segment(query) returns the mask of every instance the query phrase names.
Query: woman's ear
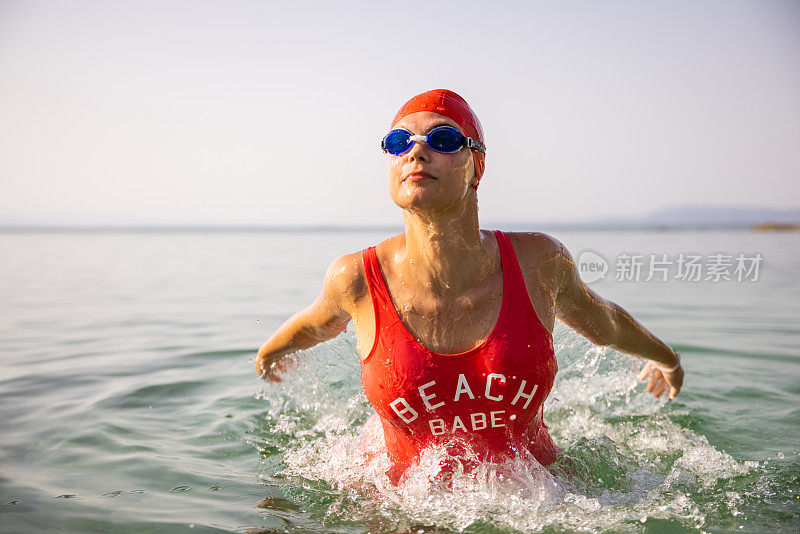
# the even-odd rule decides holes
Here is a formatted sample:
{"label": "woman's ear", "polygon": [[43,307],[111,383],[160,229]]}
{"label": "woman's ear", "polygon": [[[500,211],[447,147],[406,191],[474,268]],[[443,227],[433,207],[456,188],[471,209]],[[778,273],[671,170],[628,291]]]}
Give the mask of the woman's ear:
{"label": "woman's ear", "polygon": [[480,180],[476,175],[474,171],[473,170],[471,177],[469,181],[469,187],[477,190]]}

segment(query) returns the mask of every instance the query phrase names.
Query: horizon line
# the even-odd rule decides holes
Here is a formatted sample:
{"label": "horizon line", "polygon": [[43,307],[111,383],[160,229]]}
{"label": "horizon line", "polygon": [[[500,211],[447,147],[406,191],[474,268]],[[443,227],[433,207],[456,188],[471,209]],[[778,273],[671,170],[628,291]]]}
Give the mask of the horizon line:
{"label": "horizon line", "polygon": [[[190,223],[88,223],[82,224],[66,223],[0,223],[0,233],[76,233],[85,232],[108,233],[121,232],[140,233],[175,232],[197,233],[206,232],[212,233],[237,232],[266,233],[293,232],[297,233],[379,231],[403,231],[403,224],[290,224],[286,225],[264,224]],[[753,225],[749,223],[706,223],[668,224],[646,223],[615,223],[601,224],[586,222],[488,221],[486,226],[519,230],[526,228],[533,232],[535,228],[567,231],[571,230],[588,231],[675,231],[698,230],[751,230]]]}

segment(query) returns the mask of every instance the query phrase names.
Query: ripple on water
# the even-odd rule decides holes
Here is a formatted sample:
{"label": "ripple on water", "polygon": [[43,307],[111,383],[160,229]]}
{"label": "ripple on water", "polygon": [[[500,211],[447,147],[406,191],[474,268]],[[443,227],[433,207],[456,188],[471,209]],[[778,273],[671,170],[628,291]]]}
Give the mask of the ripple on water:
{"label": "ripple on water", "polygon": [[155,405],[161,408],[170,405],[179,405],[186,404],[186,398],[202,397],[197,390],[206,387],[211,388],[215,387],[211,381],[201,380],[183,380],[168,383],[152,384],[140,387],[128,392],[107,398],[99,404],[103,409],[138,409],[151,407]]}

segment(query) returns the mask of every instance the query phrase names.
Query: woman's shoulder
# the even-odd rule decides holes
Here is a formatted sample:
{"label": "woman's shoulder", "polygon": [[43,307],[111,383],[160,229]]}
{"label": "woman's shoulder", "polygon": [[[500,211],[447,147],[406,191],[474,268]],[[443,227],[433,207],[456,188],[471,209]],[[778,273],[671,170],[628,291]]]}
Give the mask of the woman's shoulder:
{"label": "woman's shoulder", "polygon": [[522,271],[527,276],[535,274],[539,276],[559,276],[563,268],[563,262],[571,259],[569,252],[565,246],[556,238],[543,232],[510,232],[506,233],[513,247]]}
{"label": "woman's shoulder", "polygon": [[377,259],[382,266],[398,253],[405,245],[405,234],[401,233],[390,237],[378,243],[374,246]]}
{"label": "woman's shoulder", "polygon": [[543,232],[505,232],[517,252],[527,254],[557,254],[567,249],[559,240],[552,236]]}
{"label": "woman's shoulder", "polygon": [[[370,295],[364,261],[364,249],[358,251],[341,255],[332,261],[327,270],[324,284],[329,291],[345,301],[355,303]],[[398,236],[394,236],[374,245],[379,256],[392,251]]]}
{"label": "woman's shoulder", "polygon": [[323,284],[324,292],[333,297],[340,306],[351,311],[354,303],[358,302],[368,291],[362,258],[362,252],[358,251],[337,257],[331,262],[326,272]]}

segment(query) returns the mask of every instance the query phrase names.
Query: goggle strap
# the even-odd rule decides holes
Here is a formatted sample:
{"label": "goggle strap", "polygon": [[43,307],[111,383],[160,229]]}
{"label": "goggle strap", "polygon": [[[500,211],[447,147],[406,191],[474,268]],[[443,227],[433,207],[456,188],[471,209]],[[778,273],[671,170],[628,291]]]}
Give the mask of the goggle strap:
{"label": "goggle strap", "polygon": [[464,142],[466,147],[470,149],[474,149],[479,151],[485,154],[485,146],[479,141],[475,140],[470,137],[466,137]]}

